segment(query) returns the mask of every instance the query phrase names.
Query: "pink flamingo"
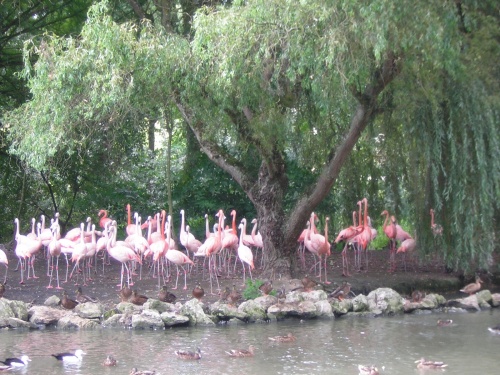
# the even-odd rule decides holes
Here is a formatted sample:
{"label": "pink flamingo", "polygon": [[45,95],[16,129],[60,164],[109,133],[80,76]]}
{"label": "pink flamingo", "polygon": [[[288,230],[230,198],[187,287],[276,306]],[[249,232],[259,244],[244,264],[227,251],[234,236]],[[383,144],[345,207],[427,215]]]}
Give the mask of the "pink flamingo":
{"label": "pink flamingo", "polygon": [[222,249],[221,229],[223,225],[222,222],[224,215],[223,211],[220,209],[216,215],[219,220],[217,231],[217,233],[213,236],[208,237],[205,241],[200,247],[195,255],[208,257],[209,261],[209,270],[211,289],[211,294],[214,295],[213,290],[213,286],[212,279],[215,278],[217,285],[218,291],[220,288],[218,280],[217,271],[214,256]]}
{"label": "pink flamingo", "polygon": [[408,238],[401,242],[401,244],[396,253],[402,253],[403,255],[403,260],[405,271],[406,273],[406,261],[405,259],[406,253],[412,253],[416,246],[416,240],[412,238]]}
{"label": "pink flamingo", "polygon": [[50,267],[50,275],[49,284],[46,288],[53,288],[51,284],[52,283],[54,266],[54,258],[56,258],[56,266],[55,264],[57,285],[56,289],[62,289],[60,286],[58,268],[59,259],[61,252],[61,244],[57,237],[57,233],[61,230],[58,224],[52,228],[52,238],[48,246],[48,249],[50,256],[49,260],[51,264]]}
{"label": "pink flamingo", "polygon": [[[74,266],[70,275],[70,279],[72,279],[73,274],[76,268],[78,274],[79,271],[79,264],[80,260],[85,258],[87,251],[87,247],[84,238],[84,223],[79,224],[81,228],[80,235],[80,241],[74,246],[72,254],[71,261],[74,262]],[[83,275],[83,285],[86,285],[85,272],[84,270]],[[78,285],[78,277],[77,279],[76,285]]]}
{"label": "pink flamingo", "polygon": [[[364,203],[363,228],[363,230],[357,238],[358,242],[361,247],[361,251],[365,254],[366,267],[368,270],[368,259],[367,252],[368,244],[373,240],[372,233],[372,229],[368,222],[368,203],[367,198],[363,198],[361,203]],[[359,271],[361,268],[361,257],[359,257]]]}
{"label": "pink flamingo", "polygon": [[396,228],[395,224],[392,220],[388,226],[387,222],[389,221],[389,213],[386,209],[381,213],[381,217],[385,215],[385,219],[383,225],[383,230],[386,235],[389,239],[390,265],[389,272],[394,272],[395,268],[396,236]]}
{"label": "pink flamingo", "polygon": [[263,240],[262,236],[260,232],[257,232],[257,228],[258,222],[256,218],[254,218],[251,223],[253,224],[251,235],[254,246],[256,250],[256,254],[257,254],[257,250],[261,249],[261,268],[265,262],[264,254],[263,249],[264,247]]}
{"label": "pink flamingo", "polygon": [[3,264],[6,268],[4,279],[4,281],[3,283],[5,284],[7,279],[8,265],[8,259],[5,252],[4,251],[0,249],[0,264]]}
{"label": "pink flamingo", "polygon": [[[322,255],[325,255],[325,283],[328,284],[326,272],[326,258],[330,253],[330,245],[326,237],[318,233],[314,233],[314,231],[310,229],[306,237],[305,241],[305,245],[308,250],[315,255],[319,257],[320,270],[319,274],[320,282],[322,277]],[[314,221],[316,216],[313,211],[311,214],[310,223],[311,228],[315,228],[315,224]],[[326,226],[325,227],[326,235],[328,234]]]}
{"label": "pink flamingo", "polygon": [[[126,208],[127,210],[127,222],[126,231],[127,235],[131,235],[136,233],[137,231],[136,227],[138,225],[136,224],[132,224],[131,221],[131,208],[130,204],[127,204]],[[136,218],[136,214],[134,214],[134,218]]]}
{"label": "pink flamingo", "polygon": [[16,245],[15,252],[17,257],[19,258],[19,262],[21,269],[21,279],[20,284],[24,284],[24,269],[26,265],[26,261],[30,256],[30,254],[34,253],[41,248],[41,242],[35,239],[31,239],[25,235],[21,235],[19,231],[19,219],[15,217],[16,231],[15,235]]}
{"label": "pink flamingo", "polygon": [[222,243],[222,251],[224,251],[223,262],[224,267],[227,267],[227,271],[229,275],[229,267],[228,263],[232,255],[231,250],[236,252],[238,248],[239,238],[237,234],[236,221],[236,211],[232,209],[231,213],[232,219],[232,225],[231,229],[223,232]]}
{"label": "pink flamingo", "polygon": [[160,240],[155,241],[150,244],[150,250],[153,255],[153,261],[157,267],[158,277],[158,288],[160,288],[160,271],[162,276],[164,275],[163,270],[161,272],[160,269],[164,267],[160,263],[165,255],[168,249],[168,244],[165,239],[165,222],[166,214],[165,210],[162,210],[161,213],[160,236],[161,236]]}
{"label": "pink flamingo", "polygon": [[106,229],[107,225],[109,225],[110,224],[112,220],[107,216],[108,214],[107,210],[101,209],[98,213],[99,221],[99,225],[102,229]]}
{"label": "pink flamingo", "polygon": [[[176,265],[177,275],[175,287],[171,289],[177,289],[179,274],[179,266],[181,267],[184,273],[185,283],[184,290],[188,289],[187,288],[187,273],[183,265],[194,265],[193,261],[185,254],[178,250],[169,247],[165,255],[166,259]],[[172,216],[168,215],[167,226],[167,243],[169,242],[171,234],[171,217]]]}
{"label": "pink flamingo", "polygon": [[357,225],[356,220],[356,211],[353,211],[353,225],[340,231],[337,237],[334,242],[336,244],[343,241],[346,243],[342,251],[343,270],[342,275],[346,277],[350,277],[349,268],[349,262],[347,256],[347,248],[350,241],[354,242],[354,238],[359,235],[362,231],[364,227]]}
{"label": "pink flamingo", "polygon": [[245,285],[245,262],[248,266],[251,280],[253,280],[251,270],[254,269],[253,254],[250,248],[243,243],[243,236],[246,231],[246,219],[243,219],[239,226],[240,231],[239,244],[237,249],[237,253],[240,260],[242,264],[243,272],[243,282]]}
{"label": "pink flamingo", "polygon": [[443,229],[441,225],[435,223],[434,220],[434,211],[431,207],[430,211],[431,219],[431,229],[433,233],[434,236],[441,236],[443,231]]}
{"label": "pink flamingo", "polygon": [[127,273],[127,283],[129,287],[134,284],[133,283],[131,275],[130,270],[126,263],[129,261],[135,261],[142,265],[142,262],[139,256],[123,241],[116,241],[117,229],[114,221],[109,228],[110,234],[110,238],[107,245],[107,250],[109,255],[113,258],[118,261],[122,264],[120,284],[118,285],[121,289],[124,285],[123,281],[124,267]]}

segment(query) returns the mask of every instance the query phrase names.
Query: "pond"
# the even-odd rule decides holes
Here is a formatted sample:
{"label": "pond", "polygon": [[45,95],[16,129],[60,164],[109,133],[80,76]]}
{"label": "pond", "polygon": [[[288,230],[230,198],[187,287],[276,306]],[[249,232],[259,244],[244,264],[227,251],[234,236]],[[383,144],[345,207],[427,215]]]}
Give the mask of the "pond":
{"label": "pond", "polygon": [[[133,367],[143,370],[155,370],[159,374],[357,374],[357,364],[376,365],[382,374],[408,374],[417,373],[415,361],[421,358],[443,361],[449,365],[446,374],[497,374],[499,363],[500,335],[491,334],[486,328],[500,324],[500,308],[474,313],[403,315],[375,318],[345,318],[307,321],[291,320],[266,324],[232,324],[213,327],[191,327],[170,329],[162,331],[144,331],[109,329],[70,331],[50,329],[35,331],[6,330],[2,332],[0,346],[2,358],[28,354],[32,360],[26,369],[16,370],[15,373],[38,374],[128,374]],[[86,353],[80,365],[63,365],[50,354],[83,349]],[[203,358],[198,361],[187,361],[177,358],[173,351],[181,349],[195,350],[201,348]],[[225,352],[231,349],[246,349],[250,344],[256,347],[255,356],[250,358],[231,358]],[[291,331],[297,339],[294,343],[281,343],[270,341],[269,337],[284,335]],[[119,361],[116,367],[105,367],[101,364],[109,353]],[[453,325],[446,327],[437,327],[437,319],[453,319]]]}

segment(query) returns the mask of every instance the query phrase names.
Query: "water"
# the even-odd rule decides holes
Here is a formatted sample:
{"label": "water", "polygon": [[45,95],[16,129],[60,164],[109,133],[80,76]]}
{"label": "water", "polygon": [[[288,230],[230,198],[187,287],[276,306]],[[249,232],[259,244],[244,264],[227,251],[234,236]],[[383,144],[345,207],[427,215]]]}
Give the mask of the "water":
{"label": "water", "polygon": [[[383,374],[409,374],[418,373],[414,361],[420,358],[443,361],[449,365],[446,374],[497,374],[499,363],[500,335],[491,334],[486,328],[500,323],[500,308],[477,313],[409,315],[371,319],[363,318],[347,318],[301,322],[295,320],[266,324],[240,324],[227,326],[178,328],[161,331],[139,331],[112,329],[89,331],[61,331],[49,329],[38,331],[4,331],[0,333],[0,359],[28,354],[32,359],[27,369],[14,371],[15,373],[36,374],[128,374],[132,368],[155,370],[161,374],[357,374],[357,364],[376,365]],[[64,351],[73,351],[80,348],[87,352],[81,365],[65,366],[49,354]],[[203,358],[199,361],[186,361],[176,358],[174,351],[180,349],[194,350],[201,347]],[[247,348],[252,344],[257,348],[254,358],[230,358],[224,350]],[[293,343],[278,343],[270,341],[267,337],[286,334],[291,331],[298,339]],[[101,366],[107,354],[113,354],[118,361],[118,366],[111,368]],[[436,320],[452,318],[455,325],[448,327],[436,327]]]}

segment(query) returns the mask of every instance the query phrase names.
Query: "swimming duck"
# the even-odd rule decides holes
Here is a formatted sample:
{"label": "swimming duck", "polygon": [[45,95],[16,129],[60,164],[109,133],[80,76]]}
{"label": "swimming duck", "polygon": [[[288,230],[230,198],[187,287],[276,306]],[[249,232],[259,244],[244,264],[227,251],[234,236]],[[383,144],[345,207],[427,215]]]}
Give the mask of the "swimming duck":
{"label": "swimming duck", "polygon": [[336,298],[340,300],[342,300],[348,296],[351,291],[351,284],[346,281],[344,281],[341,286],[340,286],[331,293],[330,293],[329,297]]}
{"label": "swimming duck", "polygon": [[143,295],[139,295],[137,291],[138,290],[133,290],[132,295],[132,297],[130,297],[129,302],[130,302],[136,305],[144,305],[144,303],[146,303],[149,298]]}
{"label": "swimming duck", "polygon": [[8,371],[12,369],[13,368],[7,365],[0,365],[0,371]]}
{"label": "swimming duck", "polygon": [[500,324],[494,327],[488,327],[488,330],[493,333],[498,334],[500,334]]}
{"label": "swimming duck", "polygon": [[111,355],[108,355],[104,361],[103,364],[105,366],[116,366],[117,362],[115,358]]}
{"label": "swimming duck", "polygon": [[2,363],[7,366],[11,368],[15,368],[24,367],[28,365],[28,364],[31,360],[27,355],[23,355],[19,358],[8,358],[3,361],[0,361],[0,363]]}
{"label": "swimming duck", "polygon": [[192,296],[197,299],[200,300],[204,295],[204,290],[200,285],[196,285],[192,291]]}
{"label": "swimming duck", "polygon": [[358,367],[359,375],[379,375],[379,371],[378,370],[375,366],[371,365],[371,366],[358,365]]}
{"label": "swimming duck", "polygon": [[5,292],[5,285],[4,283],[0,283],[0,298],[2,298]]}
{"label": "swimming duck", "polygon": [[301,279],[304,291],[311,291],[317,284],[317,282],[311,279],[307,276]]}
{"label": "swimming duck", "polygon": [[235,350],[235,349],[228,351],[226,351],[227,354],[232,357],[253,357],[255,348],[253,345],[250,345],[248,349],[241,349]]}
{"label": "swimming duck", "polygon": [[87,295],[83,294],[82,289],[81,287],[78,287],[76,293],[76,298],[75,298],[78,303],[93,302],[97,302],[97,300]]}
{"label": "swimming duck", "polygon": [[197,348],[197,350],[195,352],[183,350],[179,350],[175,351],[175,353],[179,358],[187,360],[198,360],[202,358],[202,356],[200,348]]}
{"label": "swimming duck", "polygon": [[134,368],[130,371],[129,375],[155,375],[156,373],[156,371],[155,370],[151,371],[147,370],[138,370],[137,368]]}
{"label": "swimming duck", "polygon": [[453,324],[453,320],[449,319],[443,320],[445,319],[441,320],[441,319],[437,321],[437,325],[441,327],[448,326],[452,325]]}
{"label": "swimming duck", "polygon": [[69,298],[67,292],[64,290],[63,289],[62,295],[61,304],[65,309],[69,309],[71,310],[75,308],[78,304],[78,302]]}
{"label": "swimming duck", "polygon": [[237,303],[242,297],[240,293],[236,290],[236,287],[233,283],[233,289],[230,294],[229,294],[227,299],[230,305],[233,305]]}
{"label": "swimming duck", "polygon": [[296,341],[296,337],[291,333],[289,333],[285,336],[281,336],[269,337],[269,340],[279,342],[292,342]]}
{"label": "swimming duck", "polygon": [[124,286],[120,291],[120,294],[121,302],[127,302],[132,295],[132,291],[128,286]]}
{"label": "swimming duck", "polygon": [[441,362],[427,361],[423,358],[414,362],[417,363],[417,368],[422,370],[435,369],[444,369],[449,365],[444,364],[444,362]]}
{"label": "swimming duck", "polygon": [[65,363],[78,363],[82,361],[83,357],[82,355],[87,353],[83,352],[80,348],[73,353],[65,352],[56,354],[52,354],[52,356],[61,361]]}
{"label": "swimming duck", "polygon": [[259,288],[259,289],[263,296],[264,295],[269,295],[273,289],[273,286],[271,281],[265,281]]}
{"label": "swimming duck", "polygon": [[483,282],[477,275],[476,277],[476,281],[475,283],[471,283],[467,285],[462,289],[459,290],[462,292],[471,295],[474,293],[475,293],[481,289],[481,283]]}
{"label": "swimming duck", "polygon": [[172,293],[167,290],[167,286],[165,285],[163,285],[161,290],[159,291],[158,295],[158,299],[163,302],[172,303],[174,303],[177,297]]}

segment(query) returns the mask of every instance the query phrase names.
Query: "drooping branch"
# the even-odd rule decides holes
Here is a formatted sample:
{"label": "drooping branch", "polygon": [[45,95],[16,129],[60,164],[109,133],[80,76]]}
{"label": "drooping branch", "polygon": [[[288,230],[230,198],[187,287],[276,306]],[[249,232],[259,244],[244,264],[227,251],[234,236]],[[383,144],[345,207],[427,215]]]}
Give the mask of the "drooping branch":
{"label": "drooping branch", "polygon": [[286,230],[286,236],[297,238],[311,212],[325,197],[329,193],[340,173],[341,169],[363,131],[377,113],[377,100],[378,96],[394,79],[401,72],[400,59],[392,53],[386,59],[382,65],[373,76],[373,82],[365,87],[363,92],[356,91],[353,94],[357,99],[359,103],[353,115],[349,129],[347,133],[336,149],[332,149],[331,153],[333,156],[323,170],[320,176],[312,189],[310,194],[299,200],[290,215]]}

